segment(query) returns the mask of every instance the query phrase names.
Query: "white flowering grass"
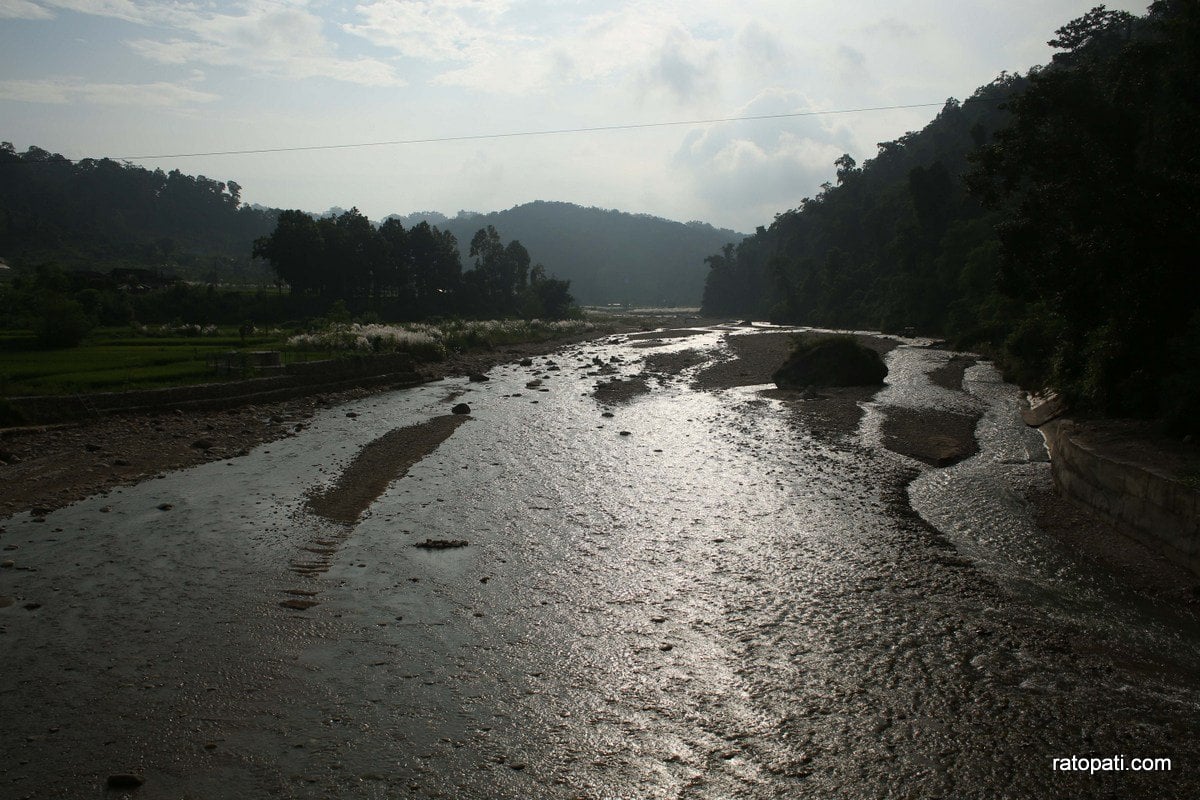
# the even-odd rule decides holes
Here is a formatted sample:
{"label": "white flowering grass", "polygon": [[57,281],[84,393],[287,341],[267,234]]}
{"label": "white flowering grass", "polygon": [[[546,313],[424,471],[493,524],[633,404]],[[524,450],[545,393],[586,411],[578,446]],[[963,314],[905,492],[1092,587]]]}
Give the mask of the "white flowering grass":
{"label": "white flowering grass", "polygon": [[374,324],[335,324],[322,331],[289,337],[288,345],[297,350],[371,353],[408,352],[423,360],[441,360],[450,352],[475,347],[487,347],[568,336],[593,330],[595,326],[584,320],[535,320],[453,320],[436,323],[408,323],[396,325]]}

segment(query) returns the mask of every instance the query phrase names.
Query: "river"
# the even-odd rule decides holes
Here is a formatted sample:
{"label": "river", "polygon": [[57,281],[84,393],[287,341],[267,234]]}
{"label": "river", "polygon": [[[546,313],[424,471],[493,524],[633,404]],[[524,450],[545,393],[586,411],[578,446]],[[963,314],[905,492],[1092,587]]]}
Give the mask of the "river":
{"label": "river", "polygon": [[[623,335],[569,347],[529,367],[499,366],[485,384],[451,379],[322,411],[299,433],[238,458],[169,474],[61,509],[37,523],[25,515],[3,522],[21,558],[0,577],[0,593],[20,601],[0,611],[1,797],[100,797],[108,775],[133,772],[145,780],[137,798],[221,797],[674,798],[1200,797],[1200,638],[1187,620],[1143,600],[1039,532],[1022,489],[1050,479],[1041,438],[1018,420],[1017,393],[984,362],[969,368],[960,393],[938,388],[926,376],[950,355],[912,342],[888,353],[889,383],[871,402],[853,436],[833,437],[796,422],[791,403],[749,387],[704,392],[691,381],[698,366],[652,381],[649,393],[608,406],[591,395],[597,362],[633,376],[646,353],[697,350],[709,358],[726,358],[726,327],[648,346]],[[350,530],[307,513],[306,494],[327,487],[361,448],[393,429],[425,421],[465,399],[473,417],[383,494]],[[949,468],[928,468],[881,446],[881,418],[894,406],[960,408],[980,413],[978,454]],[[1170,757],[1170,772],[1062,772],[1051,759],[1074,756]],[[465,547],[435,551],[412,546],[427,539],[467,540]],[[290,598],[319,603],[302,611],[280,606]]]}

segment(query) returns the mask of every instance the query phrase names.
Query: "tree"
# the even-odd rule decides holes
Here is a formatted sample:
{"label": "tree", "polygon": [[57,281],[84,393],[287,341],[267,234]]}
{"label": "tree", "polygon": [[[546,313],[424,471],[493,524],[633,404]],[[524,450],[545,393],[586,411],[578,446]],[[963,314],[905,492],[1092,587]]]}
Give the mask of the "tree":
{"label": "tree", "polygon": [[1085,14],[1061,27],[1055,31],[1055,37],[1046,43],[1052,47],[1063,50],[1064,54],[1056,54],[1055,59],[1061,63],[1069,63],[1086,53],[1094,54],[1101,49],[1101,44],[1106,42],[1112,44],[1122,41],[1128,41],[1131,36],[1135,17],[1128,12],[1107,10],[1101,5],[1093,8]]}
{"label": "tree", "polygon": [[429,314],[444,313],[450,309],[456,292],[460,286],[462,270],[457,241],[449,231],[441,231],[424,221],[410,229],[408,239],[412,264],[416,303],[420,313]]}
{"label": "tree", "polygon": [[1023,307],[1007,346],[1022,372],[1060,390],[1077,405],[1105,413],[1142,416],[1158,414],[1172,391],[1165,388],[1178,370],[1172,351],[1179,352],[1199,303],[1191,231],[1200,209],[1200,162],[1193,142],[1200,115],[1195,93],[1200,19],[1194,3],[1156,3],[1145,21],[1098,7],[1061,29],[1052,44],[1067,51],[1050,66],[1034,75],[1026,92],[1013,101],[1014,123],[981,151],[972,183],[988,203],[1002,214],[999,290]]}
{"label": "tree", "polygon": [[525,247],[515,240],[505,246],[494,226],[489,225],[476,232],[471,242],[469,254],[475,261],[472,278],[482,296],[481,300],[497,313],[506,314],[516,310],[516,296],[526,286],[531,258]]}
{"label": "tree", "polygon": [[305,212],[298,210],[288,210],[280,213],[275,230],[271,235],[256,240],[253,247],[253,257],[267,260],[278,277],[289,285],[293,294],[302,294],[321,291],[323,287],[321,269],[324,259],[324,240],[315,220]]}
{"label": "tree", "polygon": [[384,292],[395,294],[402,298],[406,304],[413,302],[415,292],[413,280],[412,255],[410,250],[408,233],[397,218],[387,218],[377,231],[383,243],[383,251],[377,279]]}

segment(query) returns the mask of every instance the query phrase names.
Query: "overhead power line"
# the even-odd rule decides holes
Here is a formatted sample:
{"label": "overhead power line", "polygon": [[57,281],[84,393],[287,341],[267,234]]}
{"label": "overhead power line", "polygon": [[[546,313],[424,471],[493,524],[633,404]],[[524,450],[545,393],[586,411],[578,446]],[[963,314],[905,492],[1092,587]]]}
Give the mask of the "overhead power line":
{"label": "overhead power line", "polygon": [[[783,113],[641,123],[631,123],[571,128],[532,130],[364,142],[261,148],[254,148],[198,152],[147,154],[110,157],[116,161],[131,161],[321,151],[471,141],[477,141],[527,137],[565,135],[728,123],[757,121],[939,107],[947,101],[828,110],[814,110]],[[1009,97],[972,97],[961,102],[1005,102]]]}
{"label": "overhead power line", "polygon": [[[534,130],[351,143],[230,150],[204,152],[122,156],[114,160],[143,160],[297,152],[424,144],[542,136],[564,135],[603,132],[780,119],[936,107],[944,106],[943,102],[922,103],[829,110],[819,110],[759,115],[738,116],[718,118],[623,124],[557,129]],[[965,102],[1003,102],[1006,98],[968,98]]]}

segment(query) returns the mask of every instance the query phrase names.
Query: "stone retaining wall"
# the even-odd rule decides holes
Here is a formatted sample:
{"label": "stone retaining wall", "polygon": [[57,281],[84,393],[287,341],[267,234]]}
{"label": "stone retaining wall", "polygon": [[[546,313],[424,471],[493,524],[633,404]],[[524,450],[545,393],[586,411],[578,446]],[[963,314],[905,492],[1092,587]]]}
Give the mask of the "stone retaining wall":
{"label": "stone retaining wall", "polygon": [[1076,426],[1068,419],[1058,418],[1039,426],[1049,446],[1054,480],[1065,496],[1093,511],[1112,523],[1132,533],[1173,560],[1200,574],[1200,491],[1179,479],[1140,464],[1130,463],[1091,447],[1074,436]]}
{"label": "stone retaining wall", "polygon": [[143,413],[167,410],[199,410],[262,402],[274,402],[313,393],[392,383],[399,385],[413,385],[423,380],[413,370],[413,360],[406,352],[375,356],[353,356],[345,358],[289,364],[278,374],[267,377],[168,388],[73,395],[13,397],[4,400],[9,412],[20,417],[25,424],[45,424],[78,420],[119,412]]}

